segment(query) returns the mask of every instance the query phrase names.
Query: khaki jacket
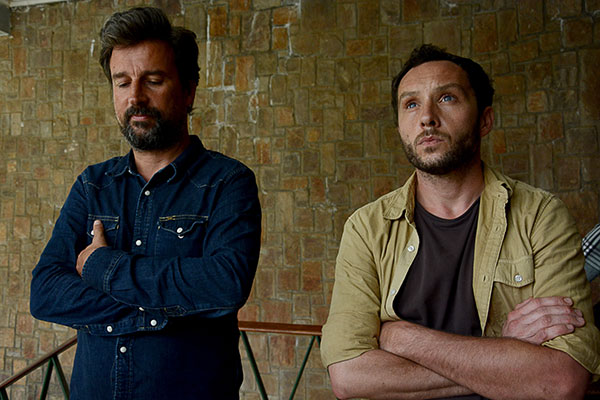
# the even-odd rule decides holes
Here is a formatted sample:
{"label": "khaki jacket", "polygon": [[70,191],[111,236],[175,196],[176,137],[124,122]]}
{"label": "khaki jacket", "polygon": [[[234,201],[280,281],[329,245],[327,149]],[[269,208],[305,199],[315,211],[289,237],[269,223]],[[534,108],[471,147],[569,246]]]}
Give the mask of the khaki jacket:
{"label": "khaki jacket", "polygon": [[[481,197],[475,246],[473,280],[473,291],[483,336],[500,337],[506,316],[516,305],[530,297],[569,296],[583,313],[587,324],[573,333],[547,341],[544,345],[567,353],[593,374],[600,375],[600,333],[594,324],[590,288],[583,269],[584,259],[581,250],[581,239],[574,222],[563,203],[552,194],[512,179],[484,166],[485,187]],[[393,308],[393,301],[419,249],[419,240],[413,217],[416,181],[414,174],[404,186],[357,210],[346,222],[336,263],[335,280],[329,316],[323,330],[321,353],[325,366],[356,357],[369,350],[378,348],[378,337],[381,323],[399,319]]]}

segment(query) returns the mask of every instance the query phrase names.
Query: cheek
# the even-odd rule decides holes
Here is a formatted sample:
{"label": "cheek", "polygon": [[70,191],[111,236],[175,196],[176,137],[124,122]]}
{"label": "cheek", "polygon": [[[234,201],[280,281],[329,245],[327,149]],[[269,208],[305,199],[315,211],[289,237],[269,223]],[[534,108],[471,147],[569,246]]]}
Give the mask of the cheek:
{"label": "cheek", "polygon": [[118,104],[118,99],[113,97],[113,107],[117,121],[121,124],[122,124],[124,117],[126,109],[119,102]]}

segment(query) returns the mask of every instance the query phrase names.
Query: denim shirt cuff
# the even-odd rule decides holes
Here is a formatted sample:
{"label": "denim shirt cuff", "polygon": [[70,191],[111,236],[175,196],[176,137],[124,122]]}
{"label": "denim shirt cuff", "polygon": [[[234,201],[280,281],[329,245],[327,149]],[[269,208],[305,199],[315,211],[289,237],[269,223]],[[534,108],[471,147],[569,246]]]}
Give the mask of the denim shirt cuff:
{"label": "denim shirt cuff", "polygon": [[81,330],[96,336],[119,336],[139,332],[149,332],[162,330],[167,324],[170,319],[159,312],[148,312],[139,306],[138,311],[131,317],[118,320],[112,322],[93,324],[80,325],[76,324],[72,327],[76,329]]}
{"label": "denim shirt cuff", "polygon": [[111,247],[100,247],[90,254],[84,265],[82,273],[82,279],[92,287],[105,293],[110,294],[110,277],[119,260],[126,254],[124,251],[112,249]]}

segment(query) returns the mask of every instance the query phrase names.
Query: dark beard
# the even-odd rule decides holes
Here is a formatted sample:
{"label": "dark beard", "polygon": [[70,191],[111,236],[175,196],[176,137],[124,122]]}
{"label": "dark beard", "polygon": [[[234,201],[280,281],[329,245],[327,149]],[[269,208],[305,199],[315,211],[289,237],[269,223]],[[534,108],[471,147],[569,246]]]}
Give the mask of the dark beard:
{"label": "dark beard", "polygon": [[[155,108],[149,107],[131,107],[126,110],[124,117],[124,125],[120,127],[123,135],[132,148],[143,151],[162,150],[168,149],[173,147],[181,140],[184,135],[181,125],[169,120],[164,119],[160,111]],[[154,125],[144,122],[134,122],[132,127],[131,121],[131,117],[137,114],[142,114],[151,116],[154,120]],[[134,128],[143,129],[141,132],[136,132]]]}
{"label": "dark beard", "polygon": [[[401,139],[402,146],[409,162],[417,169],[432,175],[444,175],[462,168],[470,164],[473,160],[480,148],[478,127],[474,127],[471,134],[465,135],[459,138],[442,158],[433,162],[427,162],[420,158],[417,154],[414,146],[406,143]],[[447,134],[439,132],[435,130],[430,130],[427,135],[449,138]],[[415,145],[426,134],[422,132],[414,141]]]}

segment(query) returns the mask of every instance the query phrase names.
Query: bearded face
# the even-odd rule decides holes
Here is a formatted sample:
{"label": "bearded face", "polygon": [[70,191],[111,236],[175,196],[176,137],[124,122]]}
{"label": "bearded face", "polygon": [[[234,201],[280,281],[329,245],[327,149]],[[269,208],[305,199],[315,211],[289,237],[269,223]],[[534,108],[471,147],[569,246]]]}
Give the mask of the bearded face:
{"label": "bearded face", "polygon": [[403,148],[409,161],[419,170],[432,175],[444,175],[470,165],[479,158],[481,136],[489,131],[494,118],[490,116],[491,108],[480,115],[478,111],[477,99],[466,74],[458,65],[448,61],[432,61],[420,65],[408,71],[399,83],[398,90],[398,130]]}
{"label": "bearded face", "polygon": [[173,49],[165,42],[157,40],[149,40],[130,46],[118,46],[113,49],[110,61],[114,108],[122,133],[133,149],[144,151],[154,151],[172,148],[187,134],[187,114],[193,103],[195,92],[195,87],[182,86],[174,59]]}
{"label": "bearded face", "polygon": [[[478,156],[480,149],[480,134],[476,125],[470,130],[464,131],[454,137],[433,128],[425,131],[418,135],[412,143],[406,141],[402,138],[401,142],[405,153],[410,163],[417,169],[432,175],[444,175],[468,165]],[[419,153],[417,150],[420,146],[429,141],[442,141],[448,144],[446,151],[440,151],[436,146],[424,147]]]}
{"label": "bearded face", "polygon": [[[182,121],[173,121],[164,118],[158,109],[150,107],[140,107],[132,106],[126,110],[125,114],[122,118],[121,132],[127,141],[134,149],[143,151],[162,150],[169,149],[178,143],[184,135],[182,124],[186,123],[185,116]],[[142,119],[135,119],[136,116],[142,116],[147,117]]]}

